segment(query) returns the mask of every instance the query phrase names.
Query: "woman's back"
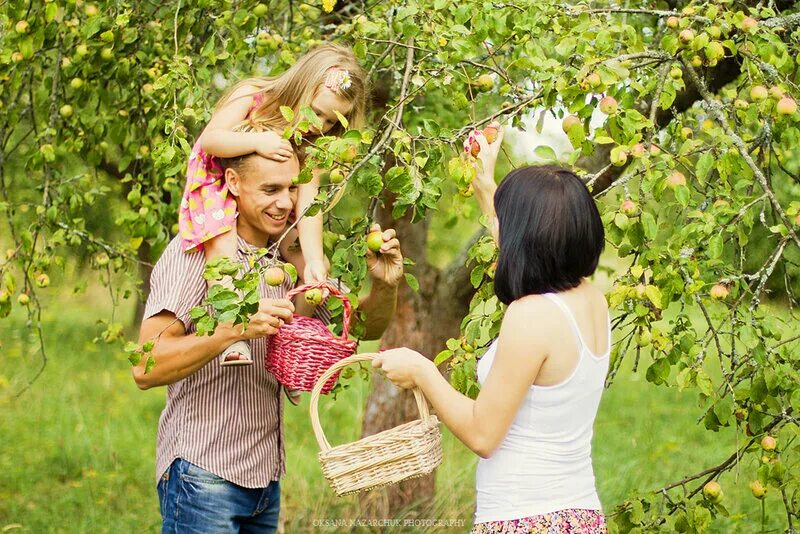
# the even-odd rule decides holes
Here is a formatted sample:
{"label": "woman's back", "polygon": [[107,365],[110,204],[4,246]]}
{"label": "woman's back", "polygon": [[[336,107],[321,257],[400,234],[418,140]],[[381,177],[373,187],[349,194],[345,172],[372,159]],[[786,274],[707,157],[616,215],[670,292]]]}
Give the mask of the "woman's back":
{"label": "woman's back", "polygon": [[[478,466],[476,523],[508,520],[544,514],[567,509],[601,509],[595,488],[591,457],[592,428],[601,397],[607,371],[610,334],[607,305],[601,293],[587,281],[564,293],[524,297],[528,299],[547,299],[548,320],[554,324],[549,336],[547,357],[516,415],[502,443],[490,458],[481,460]],[[478,364],[478,379],[483,384],[492,366],[497,346],[495,341]],[[544,317],[531,317],[530,321],[542,321]]]}

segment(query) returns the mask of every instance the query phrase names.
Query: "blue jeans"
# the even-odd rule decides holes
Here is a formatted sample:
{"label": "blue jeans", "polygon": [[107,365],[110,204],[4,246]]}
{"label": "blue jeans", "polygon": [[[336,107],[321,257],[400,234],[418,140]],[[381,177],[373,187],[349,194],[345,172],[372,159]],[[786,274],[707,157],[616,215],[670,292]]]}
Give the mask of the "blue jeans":
{"label": "blue jeans", "polygon": [[278,480],[271,482],[266,488],[252,489],[242,487],[227,481],[183,459],[175,459],[157,485],[162,519],[162,533],[273,533],[277,531],[280,502],[280,488]]}

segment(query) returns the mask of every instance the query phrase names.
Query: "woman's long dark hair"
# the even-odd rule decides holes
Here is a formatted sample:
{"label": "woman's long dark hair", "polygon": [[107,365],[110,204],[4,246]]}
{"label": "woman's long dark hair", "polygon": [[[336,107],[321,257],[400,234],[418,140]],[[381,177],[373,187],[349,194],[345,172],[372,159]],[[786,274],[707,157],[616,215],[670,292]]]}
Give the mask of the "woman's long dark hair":
{"label": "woman's long dark hair", "polygon": [[499,224],[499,253],[494,284],[497,297],[507,305],[525,295],[564,291],[579,285],[582,278],[594,274],[604,245],[604,228],[595,202],[584,183],[574,173],[559,167],[546,165],[520,168],[509,173],[500,184],[494,196],[494,205]]}

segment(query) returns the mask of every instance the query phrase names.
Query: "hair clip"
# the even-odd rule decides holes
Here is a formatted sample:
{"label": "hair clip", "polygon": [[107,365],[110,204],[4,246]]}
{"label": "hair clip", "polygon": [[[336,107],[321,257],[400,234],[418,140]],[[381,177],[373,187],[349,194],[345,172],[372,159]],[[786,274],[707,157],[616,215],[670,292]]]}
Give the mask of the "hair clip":
{"label": "hair clip", "polygon": [[324,85],[333,92],[337,94],[351,87],[352,81],[348,70],[344,69],[333,68],[327,74]]}

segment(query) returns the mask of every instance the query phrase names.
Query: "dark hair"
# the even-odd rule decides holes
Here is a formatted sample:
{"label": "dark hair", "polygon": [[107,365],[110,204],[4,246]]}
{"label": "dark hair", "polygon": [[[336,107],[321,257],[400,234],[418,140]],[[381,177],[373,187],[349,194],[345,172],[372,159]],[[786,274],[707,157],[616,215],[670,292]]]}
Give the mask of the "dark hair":
{"label": "dark hair", "polygon": [[559,167],[546,165],[520,168],[510,172],[500,184],[494,196],[494,205],[499,225],[499,253],[494,284],[496,294],[503,303],[508,304],[526,295],[562,291],[578,286],[582,278],[595,273],[604,244],[604,229],[596,204],[584,183],[574,173]]}

